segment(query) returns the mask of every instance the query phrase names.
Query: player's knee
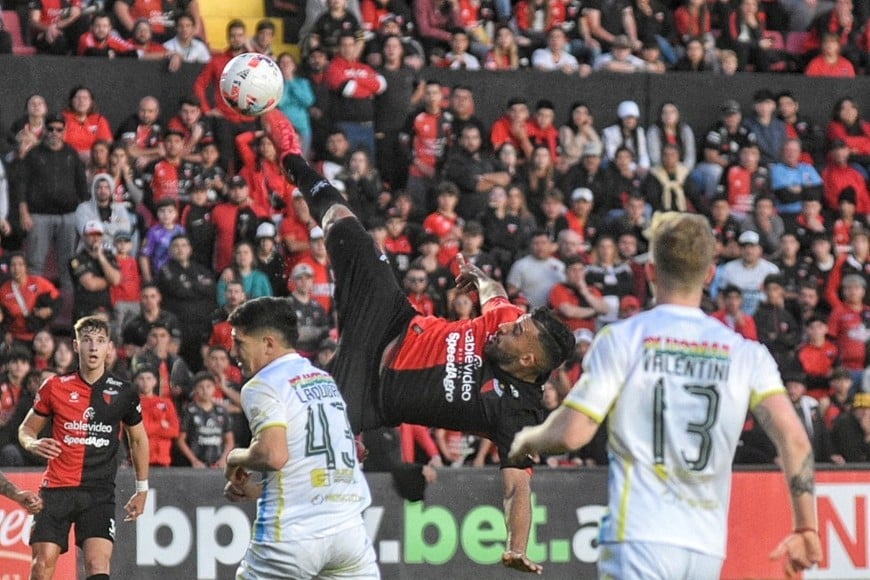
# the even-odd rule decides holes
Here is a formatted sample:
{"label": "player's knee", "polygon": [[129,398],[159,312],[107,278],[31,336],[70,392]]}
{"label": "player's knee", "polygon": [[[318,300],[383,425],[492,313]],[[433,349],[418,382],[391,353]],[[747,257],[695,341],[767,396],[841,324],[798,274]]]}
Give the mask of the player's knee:
{"label": "player's knee", "polygon": [[356,217],[354,213],[346,206],[342,205],[333,205],[325,212],[322,218],[322,223],[324,231],[328,231],[333,224],[343,219]]}

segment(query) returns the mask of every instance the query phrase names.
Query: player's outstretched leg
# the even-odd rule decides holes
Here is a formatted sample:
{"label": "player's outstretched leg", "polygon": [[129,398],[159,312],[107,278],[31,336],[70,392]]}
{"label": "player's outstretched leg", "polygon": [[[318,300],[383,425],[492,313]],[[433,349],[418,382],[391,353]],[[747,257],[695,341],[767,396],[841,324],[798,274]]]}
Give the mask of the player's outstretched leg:
{"label": "player's outstretched leg", "polygon": [[352,212],[346,206],[346,201],[339,192],[327,179],[311,168],[305,159],[299,155],[293,154],[286,154],[282,161],[284,169],[303,194],[309,206],[312,215],[320,222],[324,229],[328,229],[328,224],[323,222],[327,212],[332,206],[341,205],[343,209],[342,215],[336,215],[337,218],[353,216]]}

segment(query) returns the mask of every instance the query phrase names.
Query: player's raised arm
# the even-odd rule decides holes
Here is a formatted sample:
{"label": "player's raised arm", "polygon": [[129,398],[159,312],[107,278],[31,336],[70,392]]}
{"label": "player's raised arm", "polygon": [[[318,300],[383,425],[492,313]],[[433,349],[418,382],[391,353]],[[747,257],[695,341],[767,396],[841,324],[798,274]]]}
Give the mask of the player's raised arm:
{"label": "player's raised arm", "polygon": [[457,261],[460,270],[459,274],[456,278],[457,289],[462,292],[478,291],[481,306],[492,298],[501,297],[507,298],[507,293],[504,287],[498,282],[487,275],[479,268],[473,264],[466,261],[461,253],[457,255]]}
{"label": "player's raised arm", "polygon": [[793,530],[770,555],[771,559],[777,560],[785,556],[784,565],[788,578],[816,564],[822,557],[815,506],[814,482],[814,461],[812,447],[806,433],[789,400],[785,394],[780,393],[765,398],[752,412],[773,442],[782,460],[782,468],[789,488],[793,519]]}
{"label": "player's raised arm", "polygon": [[509,461],[521,461],[527,456],[542,453],[559,453],[580,448],[589,442],[595,434],[599,426],[597,422],[587,415],[563,404],[549,415],[545,422],[536,426],[526,427],[515,436],[509,455]]}

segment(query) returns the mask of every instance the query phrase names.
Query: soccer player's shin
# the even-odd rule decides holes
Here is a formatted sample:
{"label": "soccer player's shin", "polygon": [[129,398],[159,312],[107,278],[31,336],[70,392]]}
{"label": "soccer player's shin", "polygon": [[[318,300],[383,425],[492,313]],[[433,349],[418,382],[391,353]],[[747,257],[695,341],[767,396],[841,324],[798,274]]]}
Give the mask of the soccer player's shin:
{"label": "soccer player's shin", "polygon": [[339,192],[329,181],[308,165],[303,157],[293,154],[287,154],[282,161],[285,170],[303,194],[309,206],[312,215],[319,221],[327,210],[333,205],[346,203],[344,199]]}

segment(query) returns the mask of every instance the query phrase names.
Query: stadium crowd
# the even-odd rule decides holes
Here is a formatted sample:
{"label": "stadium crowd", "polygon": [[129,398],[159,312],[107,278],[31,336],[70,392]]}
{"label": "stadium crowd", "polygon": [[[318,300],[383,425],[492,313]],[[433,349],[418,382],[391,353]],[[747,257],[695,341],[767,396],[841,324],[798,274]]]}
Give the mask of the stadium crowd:
{"label": "stadium crowd", "polygon": [[[654,211],[692,211],[708,216],[718,243],[718,271],[705,299],[705,310],[745,336],[762,342],[777,360],[793,404],[813,441],[817,463],[870,461],[870,223],[870,127],[851,96],[834,97],[830,120],[807,119],[793,93],[758,90],[749,111],[730,98],[717,104],[718,121],[710,127],[691,127],[671,102],[643,127],[638,103],[623,100],[616,111],[595,111],[580,101],[562,113],[547,99],[520,94],[507,99],[504,114],[489,127],[476,117],[474,87],[424,80],[425,66],[503,71],[525,67],[584,76],[598,70],[624,73],[785,71],[848,77],[867,68],[867,5],[850,2],[702,2],[667,7],[651,0],[629,2],[418,0],[411,7],[399,0],[268,2],[269,13],[285,17],[285,40],[299,44],[302,56],[275,54],[286,81],[278,110],[294,123],[305,155],[335,184],[387,254],[413,306],[421,312],[459,319],[477,315],[475,300],[454,290],[458,253],[506,286],[514,303],[530,308],[550,305],[576,335],[577,351],[546,383],[542,401],[553,410],[582,373],[580,361],[598,329],[655,304],[645,276],[648,226]],[[243,21],[228,22],[226,51],[211,51],[204,42],[198,0],[183,2],[160,17],[140,11],[145,2],[126,0],[105,6],[77,1],[38,0],[20,8],[37,53],[163,59],[171,71],[185,62],[202,63],[202,71],[174,110],[162,111],[157,97],[144,96],[123,123],[111,127],[87,86],[70,87],[67,108],[50,112],[42,95],[31,95],[0,145],[0,233],[3,243],[1,296],[3,374],[0,383],[0,467],[39,463],[18,446],[17,429],[46,375],[74,370],[70,323],[85,314],[103,313],[112,323],[111,369],[140,389],[154,465],[223,466],[230,449],[251,439],[238,401],[243,377],[234,362],[227,315],[249,297],[288,296],[301,323],[298,350],[321,366],[327,365],[338,341],[325,239],[300,193],[283,175],[265,118],[246,118],[212,95],[223,67],[234,55],[253,50],[270,54],[276,27],[264,19],[250,37]],[[402,425],[402,459],[438,465],[482,465],[493,462],[494,448],[474,435]],[[776,449],[749,416],[736,459],[742,463],[773,463]],[[576,454],[541,459],[551,466],[606,464],[603,428],[594,441]]]}

